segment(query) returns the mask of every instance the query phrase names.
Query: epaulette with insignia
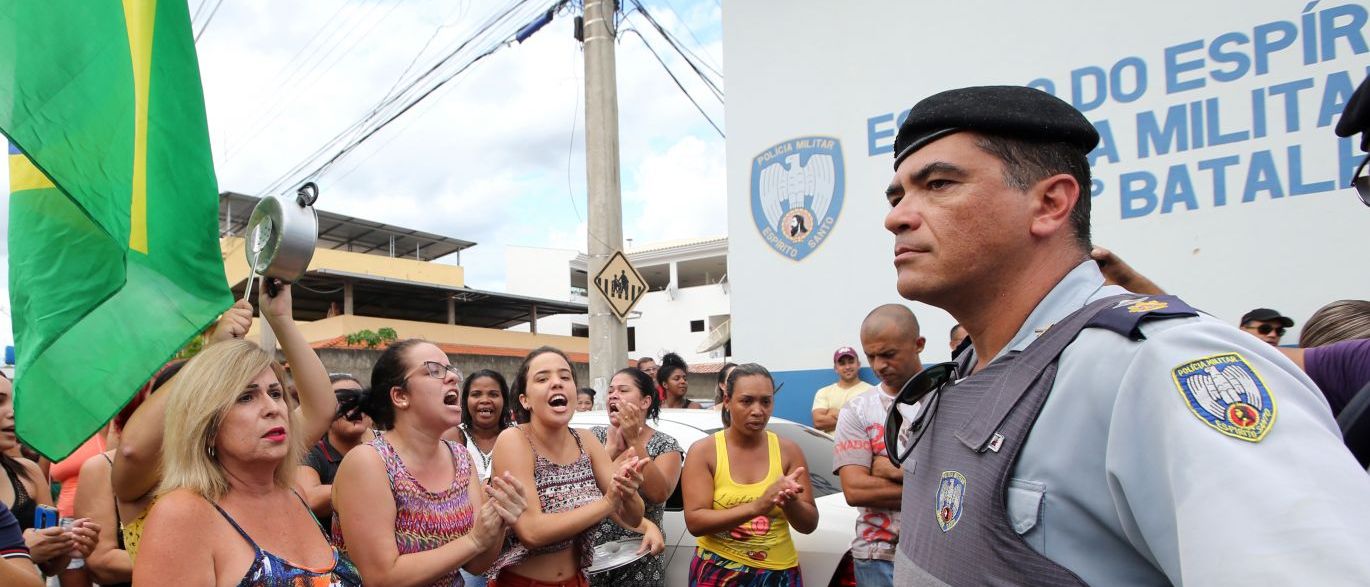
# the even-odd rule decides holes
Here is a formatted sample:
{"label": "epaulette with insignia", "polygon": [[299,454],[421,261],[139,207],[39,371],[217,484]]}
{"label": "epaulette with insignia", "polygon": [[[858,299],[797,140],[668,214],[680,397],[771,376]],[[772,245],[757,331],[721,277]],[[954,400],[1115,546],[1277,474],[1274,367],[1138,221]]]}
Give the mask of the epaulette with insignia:
{"label": "epaulette with insignia", "polygon": [[1087,324],[1085,328],[1094,327],[1109,329],[1133,340],[1142,340],[1146,337],[1141,332],[1140,326],[1143,321],[1197,316],[1199,311],[1174,296],[1168,295],[1152,296],[1120,295],[1115,303],[1101,311]]}

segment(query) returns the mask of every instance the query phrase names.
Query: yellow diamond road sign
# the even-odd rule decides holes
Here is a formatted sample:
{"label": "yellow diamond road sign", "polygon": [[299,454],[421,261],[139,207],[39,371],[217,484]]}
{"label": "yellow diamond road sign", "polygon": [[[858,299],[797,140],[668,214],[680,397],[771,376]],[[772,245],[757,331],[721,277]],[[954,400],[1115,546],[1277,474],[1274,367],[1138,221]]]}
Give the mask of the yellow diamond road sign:
{"label": "yellow diamond road sign", "polygon": [[609,261],[593,280],[594,287],[604,298],[621,321],[625,321],[629,312],[647,291],[647,283],[626,258],[621,251],[616,251]]}

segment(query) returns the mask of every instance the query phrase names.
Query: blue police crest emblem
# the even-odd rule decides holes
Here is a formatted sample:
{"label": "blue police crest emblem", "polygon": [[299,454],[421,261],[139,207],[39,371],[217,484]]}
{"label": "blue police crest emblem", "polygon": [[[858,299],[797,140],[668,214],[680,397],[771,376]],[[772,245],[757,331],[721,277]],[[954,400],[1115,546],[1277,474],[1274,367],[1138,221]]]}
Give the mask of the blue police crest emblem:
{"label": "blue police crest emblem", "polygon": [[944,533],[950,531],[958,522],[962,513],[962,505],[967,485],[967,480],[961,473],[954,471],[943,471],[938,488],[936,511],[937,522]]}
{"label": "blue police crest emblem", "polygon": [[1241,355],[1236,353],[1224,353],[1199,359],[1182,364],[1173,369],[1172,377],[1182,397],[1193,414],[1206,424],[1223,434],[1253,443],[1262,440],[1272,427],[1277,414],[1275,401],[1261,377]]}
{"label": "blue police crest emblem", "polygon": [[751,204],[754,222],[766,243],[778,253],[793,260],[802,260],[816,249],[830,234],[842,206],[844,194],[844,167],[840,141],[830,137],[812,136],[793,139],[770,147],[754,158],[751,167]]}

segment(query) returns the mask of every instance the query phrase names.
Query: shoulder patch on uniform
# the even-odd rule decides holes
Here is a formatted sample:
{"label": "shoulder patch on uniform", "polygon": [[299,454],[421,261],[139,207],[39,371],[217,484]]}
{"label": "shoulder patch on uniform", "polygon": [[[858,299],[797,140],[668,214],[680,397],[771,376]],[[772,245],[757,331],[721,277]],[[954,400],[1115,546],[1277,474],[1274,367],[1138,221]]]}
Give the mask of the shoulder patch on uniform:
{"label": "shoulder patch on uniform", "polygon": [[1085,327],[1096,327],[1108,329],[1134,340],[1141,340],[1145,338],[1140,329],[1142,321],[1197,316],[1199,312],[1173,295],[1151,296],[1125,295],[1118,297],[1117,301],[1097,314]]}
{"label": "shoulder patch on uniform", "polygon": [[941,530],[945,533],[951,530],[958,522],[962,514],[962,506],[967,485],[967,481],[963,474],[956,471],[944,471],[939,482],[936,506],[936,517]]}
{"label": "shoulder patch on uniform", "polygon": [[1262,440],[1270,430],[1277,416],[1276,403],[1264,381],[1252,366],[1239,353],[1222,353],[1183,363],[1172,370],[1172,377],[1180,394],[1193,414],[1206,424],[1224,435],[1253,443]]}

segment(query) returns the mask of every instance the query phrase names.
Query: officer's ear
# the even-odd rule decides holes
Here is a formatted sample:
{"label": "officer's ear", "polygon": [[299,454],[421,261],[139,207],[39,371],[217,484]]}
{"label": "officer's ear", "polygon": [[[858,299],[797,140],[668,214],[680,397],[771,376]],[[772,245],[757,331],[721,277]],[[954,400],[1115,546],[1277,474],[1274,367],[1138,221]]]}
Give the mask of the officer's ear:
{"label": "officer's ear", "polygon": [[1070,231],[1070,214],[1080,199],[1080,187],[1075,178],[1068,174],[1060,173],[1041,180],[1027,191],[1027,195],[1031,200],[1031,224],[1029,230],[1034,237],[1045,239],[1053,237],[1063,231]]}

